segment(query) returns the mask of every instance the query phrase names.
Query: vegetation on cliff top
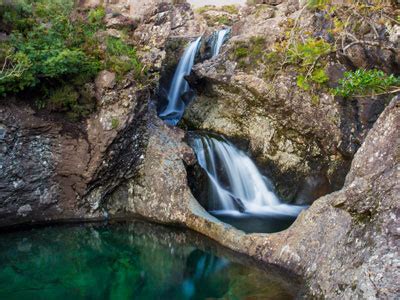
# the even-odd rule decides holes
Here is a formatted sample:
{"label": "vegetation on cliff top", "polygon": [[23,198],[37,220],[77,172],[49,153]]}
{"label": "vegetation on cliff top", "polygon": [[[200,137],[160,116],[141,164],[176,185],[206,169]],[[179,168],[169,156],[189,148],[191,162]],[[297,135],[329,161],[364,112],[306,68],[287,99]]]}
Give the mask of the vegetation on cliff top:
{"label": "vegetation on cliff top", "polygon": [[92,81],[99,70],[107,68],[121,76],[131,70],[138,74],[142,68],[136,56],[135,48],[121,39],[107,36],[104,23],[105,11],[101,8],[80,14],[74,11],[74,0],[20,0],[7,4],[0,5],[0,32],[5,32],[7,36],[0,46],[0,95],[27,92],[33,95],[38,106],[42,108],[46,106],[56,111],[69,111],[74,118],[88,114],[93,108],[93,99],[84,98],[89,94],[82,91],[86,83]]}
{"label": "vegetation on cliff top", "polygon": [[[329,66],[345,61],[348,54],[355,46],[368,47],[367,51],[374,51],[373,47],[390,51],[396,51],[385,39],[377,35],[377,30],[383,26],[392,26],[397,22],[387,1],[379,0],[373,0],[374,5],[356,2],[350,2],[340,5],[335,5],[331,0],[308,0],[306,5],[300,12],[295,19],[289,17],[278,25],[285,30],[285,36],[272,44],[267,42],[263,36],[255,36],[248,40],[235,42],[230,58],[238,62],[238,66],[247,72],[256,72],[258,76],[262,73],[267,81],[273,81],[280,75],[291,74],[295,73],[297,86],[302,89],[309,92],[311,97],[316,96],[320,90],[344,97],[368,96],[392,93],[398,90],[399,85],[398,78],[393,74],[387,74],[382,70],[369,70],[357,69],[350,65],[342,80],[333,82],[328,75]],[[374,65],[370,63],[371,67],[378,68],[383,66]],[[333,86],[339,86],[335,89],[329,88]],[[308,23],[305,18],[312,19]],[[306,26],[300,24],[312,24]],[[254,14],[257,16],[257,9]]]}

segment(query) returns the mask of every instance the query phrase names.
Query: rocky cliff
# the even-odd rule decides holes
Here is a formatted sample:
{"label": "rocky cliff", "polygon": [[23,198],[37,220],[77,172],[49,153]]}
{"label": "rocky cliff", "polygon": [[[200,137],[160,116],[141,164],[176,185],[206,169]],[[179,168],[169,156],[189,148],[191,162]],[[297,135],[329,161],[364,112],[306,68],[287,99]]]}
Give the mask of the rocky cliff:
{"label": "rocky cliff", "polygon": [[[142,61],[149,70],[148,79],[144,82],[138,79],[133,72],[117,79],[115,74],[105,70],[99,73],[95,81],[86,85],[87,92],[96,99],[97,111],[81,122],[72,122],[64,116],[44,110],[40,111],[23,99],[9,97],[0,103],[1,154],[0,161],[0,212],[1,226],[28,223],[76,220],[107,219],[108,213],[103,206],[108,196],[123,182],[136,176],[143,159],[148,144],[149,128],[149,119],[153,118],[152,96],[156,93],[161,65],[165,58],[167,41],[172,37],[185,36],[198,30],[194,25],[193,15],[186,4],[174,5],[164,3],[153,6],[135,32],[133,37]],[[126,26],[131,27],[131,20],[109,11],[105,19],[108,28],[105,34],[112,36],[119,35]]]}

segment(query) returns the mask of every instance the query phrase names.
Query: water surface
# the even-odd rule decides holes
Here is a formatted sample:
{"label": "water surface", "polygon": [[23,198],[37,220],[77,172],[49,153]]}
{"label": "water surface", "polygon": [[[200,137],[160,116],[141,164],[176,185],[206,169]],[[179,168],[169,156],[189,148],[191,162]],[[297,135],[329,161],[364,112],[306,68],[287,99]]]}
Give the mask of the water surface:
{"label": "water surface", "polygon": [[0,299],[169,299],[293,299],[297,292],[297,285],[287,277],[283,277],[280,272],[267,268],[268,272],[256,268],[246,259],[240,257],[191,232],[176,230],[140,222],[103,226],[62,226],[41,228],[9,233],[0,233]]}

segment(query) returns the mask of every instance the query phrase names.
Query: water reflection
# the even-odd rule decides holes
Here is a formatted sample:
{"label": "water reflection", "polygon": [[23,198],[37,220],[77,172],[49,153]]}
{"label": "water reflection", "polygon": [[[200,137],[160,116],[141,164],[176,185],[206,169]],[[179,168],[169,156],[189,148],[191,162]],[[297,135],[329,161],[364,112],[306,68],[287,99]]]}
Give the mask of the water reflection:
{"label": "water reflection", "polygon": [[141,223],[104,226],[52,227],[4,234],[0,234],[0,299],[216,299],[292,299],[297,291],[293,284],[286,278],[282,278],[275,274],[269,274],[253,267],[243,265],[233,256],[223,256],[224,251],[189,233]]}

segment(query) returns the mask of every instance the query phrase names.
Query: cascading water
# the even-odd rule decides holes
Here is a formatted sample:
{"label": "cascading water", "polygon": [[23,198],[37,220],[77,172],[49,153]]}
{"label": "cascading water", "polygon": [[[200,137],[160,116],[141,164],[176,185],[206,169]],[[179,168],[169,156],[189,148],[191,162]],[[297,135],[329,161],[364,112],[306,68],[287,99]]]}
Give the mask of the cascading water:
{"label": "cascading water", "polygon": [[201,167],[206,171],[209,181],[209,199],[212,209],[211,213],[216,215],[257,216],[269,217],[274,219],[287,217],[293,220],[305,207],[285,204],[280,201],[273,191],[271,184],[266,177],[262,176],[258,169],[249,157],[225,139],[221,137],[216,137],[197,135],[192,139],[191,144],[197,156],[198,161]]}
{"label": "cascading water", "polygon": [[187,82],[184,77],[190,74],[193,66],[194,62],[199,46],[202,37],[199,37],[188,46],[183,55],[179,63],[174,75],[168,94],[168,104],[166,107],[159,115],[164,120],[172,125],[176,125],[179,121],[184,113],[185,105],[181,98],[182,95],[190,90],[189,84]]}
{"label": "cascading water", "polygon": [[212,52],[212,57],[214,57],[218,55],[223,44],[226,38],[230,31],[230,29],[226,28],[228,29],[223,29],[217,32],[216,35],[216,39],[213,45],[212,49],[213,53]]}

